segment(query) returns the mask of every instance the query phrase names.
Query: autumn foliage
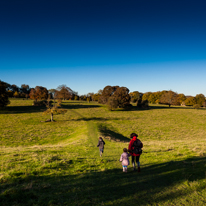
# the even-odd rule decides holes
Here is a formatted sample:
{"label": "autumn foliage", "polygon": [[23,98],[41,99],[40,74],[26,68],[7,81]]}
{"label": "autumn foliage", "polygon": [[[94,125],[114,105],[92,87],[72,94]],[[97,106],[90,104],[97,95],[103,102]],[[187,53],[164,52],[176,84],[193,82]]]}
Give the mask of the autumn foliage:
{"label": "autumn foliage", "polygon": [[63,114],[64,114],[68,111],[65,109],[58,108],[61,106],[61,100],[60,100],[57,102],[56,103],[54,99],[54,102],[53,102],[48,99],[47,103],[46,104],[47,110],[43,112],[43,115],[50,115],[50,121],[52,122],[54,121],[53,118],[54,115]]}
{"label": "autumn foliage", "polygon": [[172,105],[178,105],[178,94],[170,90],[169,91],[165,91],[160,98],[160,104],[164,104],[169,105],[169,107]]}
{"label": "autumn foliage", "polygon": [[57,99],[68,100],[72,98],[74,94],[74,93],[70,88],[65,85],[60,85],[56,90],[55,94],[55,98]]}
{"label": "autumn foliage", "polygon": [[48,98],[48,91],[45,87],[39,86],[34,87],[36,88],[31,89],[29,96],[30,96],[30,99],[34,99],[35,101],[40,100],[47,100]]}

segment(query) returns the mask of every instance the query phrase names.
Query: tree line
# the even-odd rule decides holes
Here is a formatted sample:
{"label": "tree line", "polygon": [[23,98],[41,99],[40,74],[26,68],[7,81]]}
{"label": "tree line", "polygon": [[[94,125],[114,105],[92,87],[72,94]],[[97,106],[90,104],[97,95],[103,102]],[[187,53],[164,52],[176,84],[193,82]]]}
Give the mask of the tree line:
{"label": "tree line", "polygon": [[192,106],[196,108],[205,107],[206,105],[206,100],[204,95],[202,94],[198,94],[194,97],[195,96],[185,96],[185,95],[181,93],[179,94],[171,90],[168,91],[164,90],[163,91],[153,92],[147,92],[142,95],[142,100],[146,100],[149,102],[147,103],[156,104],[164,104],[169,105],[169,108],[171,105],[182,106]]}
{"label": "tree line", "polygon": [[68,100],[95,101],[96,101],[102,104],[106,104],[111,111],[117,108],[129,108],[132,106],[131,103],[136,104],[136,107],[147,108],[149,103],[152,104],[165,104],[169,106],[173,105],[192,106],[195,108],[205,107],[206,105],[205,96],[202,94],[197,94],[195,97],[191,96],[186,96],[183,94],[179,94],[171,90],[167,91],[166,90],[155,92],[150,92],[142,93],[138,91],[129,92],[129,89],[126,87],[112,86],[108,85],[101,90],[101,89],[96,93],[89,93],[85,95],[78,95],[78,93],[74,91],[70,88],[65,85],[61,85],[54,89],[46,90],[48,89],[42,86],[37,86],[34,88],[30,88],[29,85],[23,84],[19,87],[15,85],[11,85],[5,82],[0,81],[0,108],[9,104],[9,98],[29,98],[34,100],[33,106],[41,106],[47,99]]}

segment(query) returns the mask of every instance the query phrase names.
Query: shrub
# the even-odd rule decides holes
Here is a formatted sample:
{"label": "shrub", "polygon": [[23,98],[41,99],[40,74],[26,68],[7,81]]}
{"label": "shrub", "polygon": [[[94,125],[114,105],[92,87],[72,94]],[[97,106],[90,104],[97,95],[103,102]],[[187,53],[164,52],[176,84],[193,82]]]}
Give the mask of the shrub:
{"label": "shrub", "polygon": [[143,100],[142,102],[141,98],[139,101],[138,99],[137,107],[145,109],[148,109],[149,108],[149,104],[148,100]]}
{"label": "shrub", "polygon": [[45,100],[41,101],[33,101],[33,104],[31,105],[36,106],[45,106],[47,102],[48,101]]}
{"label": "shrub", "polygon": [[196,104],[194,105],[193,106],[194,109],[199,109],[200,107],[200,105],[198,104]]}

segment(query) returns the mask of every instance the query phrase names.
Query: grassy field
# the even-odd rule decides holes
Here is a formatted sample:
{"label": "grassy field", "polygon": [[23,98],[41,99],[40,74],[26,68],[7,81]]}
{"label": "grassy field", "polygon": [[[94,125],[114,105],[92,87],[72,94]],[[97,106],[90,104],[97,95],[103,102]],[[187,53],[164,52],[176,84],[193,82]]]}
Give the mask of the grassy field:
{"label": "grassy field", "polygon": [[[32,100],[11,100],[11,104],[4,110],[0,110],[0,206],[41,205],[134,205],[146,206],[153,205],[206,205],[206,110],[187,108],[150,105],[150,110],[139,110],[134,107],[131,111],[108,111],[106,107],[93,102],[91,103],[75,101],[63,101],[63,108],[68,110],[66,114],[54,116],[55,122],[40,122],[50,118],[42,115],[43,107],[32,107]],[[144,145],[144,151],[140,158],[141,166],[141,173],[133,172],[130,164],[127,173],[123,173],[119,159],[124,147],[128,147],[129,134],[136,131]],[[104,137],[106,143],[103,157],[99,158],[99,152],[96,146],[100,135]]]}

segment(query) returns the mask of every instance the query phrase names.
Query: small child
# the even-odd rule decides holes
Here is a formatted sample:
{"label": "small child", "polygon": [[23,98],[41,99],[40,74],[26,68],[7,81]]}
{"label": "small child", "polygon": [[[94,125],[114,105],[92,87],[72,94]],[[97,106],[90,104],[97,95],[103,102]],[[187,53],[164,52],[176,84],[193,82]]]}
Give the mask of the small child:
{"label": "small child", "polygon": [[123,168],[123,172],[127,172],[127,166],[130,164],[129,159],[130,154],[128,152],[126,148],[125,149],[124,147],[123,152],[121,155],[120,160],[122,163]]}
{"label": "small child", "polygon": [[102,138],[103,137],[99,137],[99,141],[98,142],[97,147],[99,147],[100,155],[101,158],[103,153],[105,143]]}

